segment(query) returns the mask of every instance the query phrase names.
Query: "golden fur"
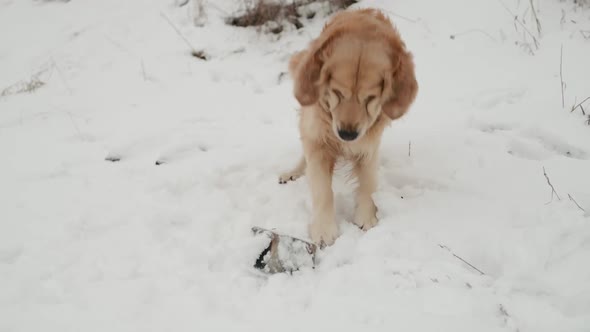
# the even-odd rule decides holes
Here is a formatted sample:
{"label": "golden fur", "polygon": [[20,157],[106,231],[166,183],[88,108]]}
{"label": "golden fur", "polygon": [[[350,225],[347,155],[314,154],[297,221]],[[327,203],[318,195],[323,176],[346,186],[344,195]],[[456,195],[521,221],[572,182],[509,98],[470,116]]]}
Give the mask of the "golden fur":
{"label": "golden fur", "polygon": [[416,97],[418,86],[415,77],[413,59],[397,31],[382,13],[373,9],[339,12],[326,25],[318,37],[305,49],[293,55],[289,63],[289,70],[294,82],[294,95],[302,107],[299,126],[304,155],[294,169],[281,175],[280,182],[292,181],[306,173],[312,196],[312,221],[309,231],[312,241],[322,245],[331,245],[338,236],[338,229],[334,214],[332,179],[335,163],[340,160],[350,161],[353,166],[353,173],[357,179],[355,223],[366,231],[377,224],[376,207],[371,197],[377,186],[378,149],[383,131],[391,121],[404,115]]}

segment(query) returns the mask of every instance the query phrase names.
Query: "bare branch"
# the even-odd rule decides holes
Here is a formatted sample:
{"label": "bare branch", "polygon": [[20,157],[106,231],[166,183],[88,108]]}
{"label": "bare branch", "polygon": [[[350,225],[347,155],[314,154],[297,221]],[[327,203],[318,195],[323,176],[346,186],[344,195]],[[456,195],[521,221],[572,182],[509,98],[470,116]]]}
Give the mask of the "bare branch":
{"label": "bare branch", "polygon": [[530,4],[532,12],[532,14],[536,23],[536,25],[539,37],[541,34],[541,26],[540,22],[536,13],[536,11],[533,4],[533,0],[530,0]]}
{"label": "bare branch", "polygon": [[176,33],[186,44],[191,51],[192,54],[194,54],[198,52],[188,40],[172,22],[168,17],[169,16],[164,15],[164,13],[160,12],[160,14],[172,28]]}
{"label": "bare branch", "polygon": [[392,11],[387,10],[383,9],[382,10],[382,11],[387,13],[393,16],[407,21],[411,23],[416,23],[420,21],[420,19],[415,19],[411,18],[401,15],[398,14]]}
{"label": "bare branch", "polygon": [[526,32],[533,40],[535,46],[538,51],[539,48],[539,44],[537,39],[536,38],[524,24],[519,20],[517,15],[515,15],[501,0],[497,0],[502,6],[513,18],[515,23],[518,23]]}
{"label": "bare branch", "polygon": [[497,41],[495,38],[485,31],[480,29],[472,29],[468,30],[450,35],[450,38],[453,39],[461,35],[463,35],[476,32],[477,33],[478,32],[488,37],[488,38],[494,42],[498,42]]}
{"label": "bare branch", "polygon": [[583,100],[583,101],[572,107],[571,112],[572,112],[579,107],[580,107],[584,115],[585,115],[585,112],[582,105],[587,101],[590,100],[590,96],[589,96]]}
{"label": "bare branch", "polygon": [[575,203],[576,206],[581,210],[585,212],[586,212],[586,210],[580,206],[574,198],[568,193],[568,198]]}
{"label": "bare branch", "polygon": [[451,253],[454,257],[460,260],[464,263],[471,267],[473,269],[480,273],[481,275],[485,275],[486,274],[467,261],[454,253],[451,249],[444,245],[440,244],[438,244],[439,247],[446,250]]}
{"label": "bare branch", "polygon": [[552,190],[551,195],[551,199],[547,204],[551,203],[553,200],[554,193],[558,200],[561,200],[560,196],[559,196],[554,187],[551,183],[551,182],[546,172],[545,167],[543,167],[543,173],[546,179],[548,184],[551,188]]}
{"label": "bare branch", "polygon": [[196,50],[188,40],[172,22],[165,14],[161,12],[161,15],[175,31],[180,38],[185,42],[191,51],[191,55],[195,57],[203,60],[207,60],[208,59],[206,55],[202,50],[200,51]]}
{"label": "bare branch", "polygon": [[192,52],[196,52],[196,50],[191,44],[188,40],[180,31],[165,14],[161,12],[160,14],[175,31],[180,38],[185,42]]}

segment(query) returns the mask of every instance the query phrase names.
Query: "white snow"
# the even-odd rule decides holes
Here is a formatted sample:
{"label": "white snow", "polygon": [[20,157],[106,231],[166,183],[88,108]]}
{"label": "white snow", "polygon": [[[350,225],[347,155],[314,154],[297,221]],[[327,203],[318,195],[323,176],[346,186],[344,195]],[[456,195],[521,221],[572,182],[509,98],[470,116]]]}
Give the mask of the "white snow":
{"label": "white snow", "polygon": [[[571,106],[590,95],[590,10],[574,6],[573,0],[533,0],[542,28],[538,35],[528,1],[444,0],[364,0],[353,7],[376,7],[388,11],[415,57],[420,93],[409,114],[386,131],[383,144],[379,189],[375,196],[381,223],[366,234],[351,224],[353,189],[338,177],[336,199],[341,235],[335,244],[319,253],[317,269],[265,277],[251,268],[264,244],[250,234],[251,226],[261,226],[306,239],[311,203],[305,177],[287,185],[278,185],[278,175],[295,164],[301,151],[298,139],[296,105],[289,78],[279,79],[289,57],[319,32],[327,17],[319,14],[300,30],[291,29],[276,37],[226,25],[223,17],[239,9],[241,1],[204,1],[206,17],[203,27],[194,27],[191,6],[178,8],[173,0],[84,0],[60,1],[0,0],[0,91],[37,74],[46,84],[33,92],[0,96],[0,331],[320,331],[590,331],[590,129],[580,109],[570,112]],[[210,61],[198,61],[162,15],[172,20],[194,47],[211,56]],[[563,52],[564,108],[560,98],[560,48]],[[553,197],[543,173],[543,167],[561,199]],[[460,256],[486,274],[482,275],[451,254]],[[528,33],[513,18],[524,19]],[[104,161],[107,156],[120,157],[118,162]],[[528,34],[536,35],[538,48]]]}

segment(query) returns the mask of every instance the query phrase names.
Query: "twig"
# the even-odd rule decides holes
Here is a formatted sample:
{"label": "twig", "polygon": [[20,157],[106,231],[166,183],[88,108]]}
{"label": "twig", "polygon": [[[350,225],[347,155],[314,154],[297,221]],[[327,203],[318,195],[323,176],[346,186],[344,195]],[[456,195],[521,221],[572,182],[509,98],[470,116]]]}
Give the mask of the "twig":
{"label": "twig", "polygon": [[561,90],[562,108],[564,108],[564,85],[562,73],[562,62],[563,48],[563,44],[561,45],[560,54],[560,74]]}
{"label": "twig", "polygon": [[68,116],[73,125],[77,132],[80,139],[83,139],[83,136],[78,126],[74,120],[71,113],[67,111],[64,111]]}
{"label": "twig", "polygon": [[535,20],[539,37],[540,37],[541,33],[541,26],[540,21],[537,16],[536,11],[533,4],[533,0],[530,0],[530,5],[532,10],[533,16]]}
{"label": "twig", "polygon": [[572,106],[570,112],[573,112],[574,110],[574,108],[577,104],[577,96],[575,96],[573,105]]}
{"label": "twig", "polygon": [[480,29],[472,29],[468,30],[450,35],[451,40],[452,39],[454,39],[458,36],[467,34],[475,32],[478,32],[486,36],[491,40],[495,42],[497,42],[497,40],[495,38],[485,31]]}
{"label": "twig", "polygon": [[72,95],[72,90],[69,85],[65,79],[65,77],[62,73],[60,69],[54,59],[52,57],[52,66],[55,68],[62,83],[66,88],[67,89],[69,94]]}
{"label": "twig", "polygon": [[408,150],[408,157],[411,157],[411,141],[409,141]]}
{"label": "twig", "polygon": [[497,0],[509,14],[514,18],[514,22],[517,22],[526,32],[533,40],[535,46],[537,50],[539,49],[539,45],[537,40],[536,38],[524,24],[519,20],[518,21],[518,16],[513,13],[501,0]]}
{"label": "twig", "polygon": [[590,100],[590,96],[589,96],[583,100],[583,101],[572,107],[571,112],[572,112],[579,107],[581,108],[584,115],[585,115],[585,112],[582,106],[586,101]]}
{"label": "twig", "polygon": [[387,10],[382,9],[382,11],[387,13],[395,17],[400,18],[407,21],[411,23],[416,23],[420,21],[420,19],[416,19],[408,18],[408,17],[397,14],[394,12]]}
{"label": "twig", "polygon": [[161,12],[160,14],[175,31],[180,38],[185,42],[190,49],[191,51],[196,52],[196,50],[191,44],[188,40],[180,31],[165,14]]}
{"label": "twig", "polygon": [[575,204],[578,208],[584,212],[586,212],[586,210],[580,206],[574,198],[568,193],[568,198],[575,203]]}
{"label": "twig", "polygon": [[446,246],[441,244],[438,244],[440,248],[444,249],[451,253],[454,257],[460,260],[481,274],[481,275],[485,275],[485,273],[480,270],[470,263],[464,259],[457,255],[451,250]]}
{"label": "twig", "polygon": [[552,190],[551,195],[551,199],[547,204],[551,203],[553,200],[554,193],[558,200],[561,200],[560,196],[559,196],[554,187],[551,183],[551,182],[545,170],[545,167],[543,167],[543,173],[546,179],[548,184],[551,188]]}
{"label": "twig", "polygon": [[535,53],[530,43],[526,41],[526,34],[525,36],[523,31],[523,38],[524,42],[520,43],[521,42],[516,42],[516,44],[521,46],[524,49],[529,51],[527,52],[531,55],[535,55]]}

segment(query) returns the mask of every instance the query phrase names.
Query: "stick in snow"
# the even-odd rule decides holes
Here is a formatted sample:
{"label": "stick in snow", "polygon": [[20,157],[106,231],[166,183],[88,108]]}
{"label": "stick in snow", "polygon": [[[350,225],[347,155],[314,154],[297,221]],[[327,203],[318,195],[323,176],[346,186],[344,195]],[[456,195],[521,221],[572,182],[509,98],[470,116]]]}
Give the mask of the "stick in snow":
{"label": "stick in snow", "polygon": [[469,34],[469,33],[478,32],[488,37],[491,41],[496,42],[498,41],[488,33],[486,31],[479,29],[471,29],[469,30],[468,30],[450,35],[450,39],[454,39],[453,40],[462,35]]}
{"label": "stick in snow", "polygon": [[558,200],[562,200],[561,199],[556,191],[554,187],[551,183],[549,178],[545,170],[545,167],[543,167],[543,172],[548,184],[551,188],[552,190],[551,195],[551,199],[547,204],[551,203],[553,200],[554,193]]}
{"label": "stick in snow", "polygon": [[560,54],[560,76],[561,90],[562,108],[564,108],[564,85],[562,73],[562,61],[563,49],[563,45],[561,45]]}
{"label": "stick in snow", "polygon": [[590,100],[590,96],[586,98],[581,102],[572,107],[571,112],[572,112],[579,107],[581,108],[583,115],[586,115],[582,105],[587,101]]}
{"label": "stick in snow", "polygon": [[580,206],[574,198],[568,193],[568,198],[575,203],[575,204],[578,208],[584,212],[586,212],[586,210]]}
{"label": "stick in snow", "polygon": [[536,13],[536,11],[533,4],[533,0],[530,0],[530,5],[532,10],[532,14],[535,20],[536,25],[539,37],[541,36],[541,24]]}
{"label": "stick in snow", "polygon": [[514,22],[518,23],[524,30],[532,39],[537,50],[539,49],[539,44],[537,39],[529,30],[518,18],[518,16],[513,13],[502,1],[503,0],[498,0],[498,1],[507,12],[514,18]]}
{"label": "stick in snow", "polygon": [[447,246],[440,244],[438,244],[440,248],[444,249],[451,253],[454,257],[460,260],[464,263],[471,267],[473,269],[480,273],[481,275],[485,275],[485,273],[461,257],[457,255],[451,250]]}
{"label": "stick in snow", "polygon": [[197,51],[188,40],[172,22],[164,13],[160,13],[161,15],[175,31],[180,38],[185,42],[190,49],[191,51],[191,55],[202,60],[207,60],[207,55],[201,50],[202,51]]}

